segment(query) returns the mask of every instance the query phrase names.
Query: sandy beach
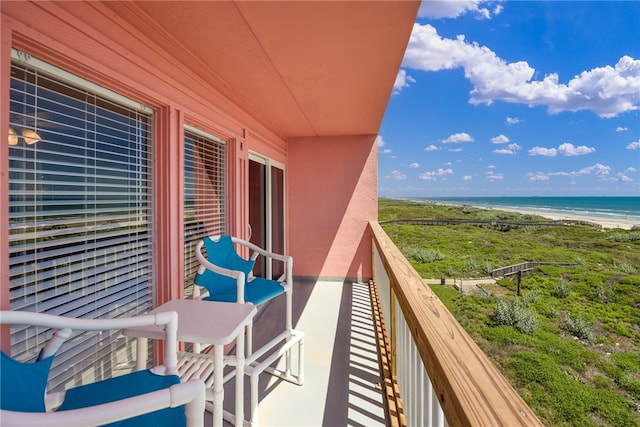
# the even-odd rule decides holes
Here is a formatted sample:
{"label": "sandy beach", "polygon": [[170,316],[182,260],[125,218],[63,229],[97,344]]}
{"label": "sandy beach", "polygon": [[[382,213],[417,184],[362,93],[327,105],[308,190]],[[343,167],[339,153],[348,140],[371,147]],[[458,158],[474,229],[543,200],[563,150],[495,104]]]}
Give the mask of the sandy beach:
{"label": "sandy beach", "polygon": [[[523,214],[542,216],[551,220],[560,220],[564,219],[588,221],[602,225],[603,228],[617,228],[629,230],[635,225],[640,225],[631,221],[619,219],[606,219],[604,218],[591,216],[559,213],[557,214],[549,212],[543,212],[532,210],[525,210],[518,208],[514,208],[500,207],[498,210],[513,212],[517,212]],[[482,209],[487,209],[486,206],[475,206]]]}

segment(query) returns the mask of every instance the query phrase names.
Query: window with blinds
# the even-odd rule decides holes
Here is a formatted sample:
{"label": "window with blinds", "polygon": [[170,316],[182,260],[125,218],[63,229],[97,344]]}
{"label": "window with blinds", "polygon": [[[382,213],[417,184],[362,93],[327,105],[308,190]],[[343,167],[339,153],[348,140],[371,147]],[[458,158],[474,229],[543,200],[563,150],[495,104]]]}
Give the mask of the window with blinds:
{"label": "window with blinds", "polygon": [[185,126],[184,147],[184,244],[185,290],[189,295],[192,290],[193,280],[199,265],[194,253],[196,243],[205,236],[226,233],[227,225],[226,213],[227,209],[226,186],[226,143],[222,139],[207,134],[189,126]]}
{"label": "window with blinds", "polygon": [[[22,53],[14,51],[10,79],[9,182],[10,309],[48,313],[80,318],[110,318],[142,314],[152,308],[153,286],[151,155],[152,110]],[[112,370],[121,367],[117,355],[128,353],[127,342],[115,334],[84,334],[72,337],[55,358],[49,382],[53,389],[62,384],[70,385],[111,376]],[[16,358],[30,359],[48,337],[43,331],[15,327],[12,331],[12,353]]]}

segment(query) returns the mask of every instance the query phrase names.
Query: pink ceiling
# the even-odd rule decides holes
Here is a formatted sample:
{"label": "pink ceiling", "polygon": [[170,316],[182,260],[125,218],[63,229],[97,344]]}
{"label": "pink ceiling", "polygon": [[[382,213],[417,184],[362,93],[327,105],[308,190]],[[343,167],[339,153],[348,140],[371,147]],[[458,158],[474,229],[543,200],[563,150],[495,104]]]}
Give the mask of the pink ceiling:
{"label": "pink ceiling", "polygon": [[202,79],[210,84],[282,138],[301,136],[376,134],[383,117],[419,5],[417,1],[195,1],[183,2],[142,1],[133,3],[106,2],[107,6],[123,18],[139,27],[143,24],[149,29],[148,34],[174,57],[182,61]]}

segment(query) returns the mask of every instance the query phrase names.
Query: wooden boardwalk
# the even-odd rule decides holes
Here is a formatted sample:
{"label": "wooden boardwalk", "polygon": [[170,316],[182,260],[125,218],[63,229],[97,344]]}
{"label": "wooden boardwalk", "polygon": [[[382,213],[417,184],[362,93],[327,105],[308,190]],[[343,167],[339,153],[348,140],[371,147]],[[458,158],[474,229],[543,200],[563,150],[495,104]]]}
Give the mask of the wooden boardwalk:
{"label": "wooden boardwalk", "polygon": [[496,220],[468,219],[450,219],[443,218],[439,219],[406,219],[382,221],[378,222],[382,225],[391,224],[429,225],[434,226],[459,225],[492,226],[494,227],[501,226],[522,227],[524,226],[547,227],[558,227],[576,225],[583,225],[598,228],[602,228],[601,224],[588,221],[564,219],[552,221],[518,221]]}
{"label": "wooden boardwalk", "polygon": [[574,263],[570,263],[548,262],[526,262],[517,264],[499,268],[491,271],[491,278],[504,277],[510,275],[517,274],[517,273],[531,270],[538,266],[544,265],[567,266],[574,266],[578,264]]}

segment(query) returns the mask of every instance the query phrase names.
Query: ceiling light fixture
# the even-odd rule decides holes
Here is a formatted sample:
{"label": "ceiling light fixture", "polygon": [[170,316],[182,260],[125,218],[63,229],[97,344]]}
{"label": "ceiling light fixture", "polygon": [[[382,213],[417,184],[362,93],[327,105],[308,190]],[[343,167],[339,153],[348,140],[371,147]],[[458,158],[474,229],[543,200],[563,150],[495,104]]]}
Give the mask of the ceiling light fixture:
{"label": "ceiling light fixture", "polygon": [[18,137],[16,132],[15,129],[14,129],[10,127],[9,129],[8,140],[8,144],[11,145],[17,145],[18,141]]}
{"label": "ceiling light fixture", "polygon": [[26,144],[31,145],[41,140],[41,139],[40,135],[33,130],[29,129],[25,129],[22,131],[22,135],[24,139]]}

